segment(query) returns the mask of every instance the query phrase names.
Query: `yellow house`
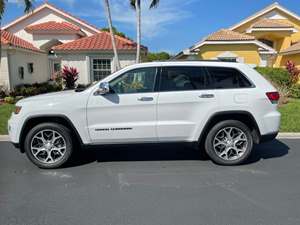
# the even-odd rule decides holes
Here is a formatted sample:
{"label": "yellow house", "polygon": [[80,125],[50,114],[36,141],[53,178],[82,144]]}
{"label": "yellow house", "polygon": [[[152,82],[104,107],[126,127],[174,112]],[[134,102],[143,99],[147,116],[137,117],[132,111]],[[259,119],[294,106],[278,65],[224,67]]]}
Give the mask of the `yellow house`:
{"label": "yellow house", "polygon": [[287,61],[291,60],[298,66],[300,66],[300,17],[277,3],[275,3],[249,17],[235,25],[227,29],[222,29],[210,35],[194,45],[191,48],[184,50],[174,57],[178,59],[207,59],[227,61],[233,61],[242,62],[256,66],[284,67]]}

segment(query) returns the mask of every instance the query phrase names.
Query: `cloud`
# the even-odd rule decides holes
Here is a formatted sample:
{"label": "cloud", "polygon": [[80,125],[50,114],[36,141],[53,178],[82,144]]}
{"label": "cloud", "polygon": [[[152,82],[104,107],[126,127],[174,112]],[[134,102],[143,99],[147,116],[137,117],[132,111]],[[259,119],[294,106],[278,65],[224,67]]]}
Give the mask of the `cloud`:
{"label": "cloud", "polygon": [[[151,39],[152,38],[167,32],[167,26],[174,23],[192,16],[190,12],[183,7],[190,4],[196,0],[188,0],[184,1],[180,0],[162,0],[157,8],[149,10],[149,5],[150,1],[142,1],[142,34],[143,38]],[[111,0],[110,3],[112,18],[114,23],[118,23],[126,27],[131,30],[136,30],[136,17],[135,12],[129,5],[128,0]],[[97,10],[94,8],[90,10],[78,12],[77,11],[76,15],[86,17],[92,17],[98,20],[105,20],[105,14],[104,9],[101,14],[101,10],[102,5],[98,0],[92,0],[94,4],[98,4]]]}

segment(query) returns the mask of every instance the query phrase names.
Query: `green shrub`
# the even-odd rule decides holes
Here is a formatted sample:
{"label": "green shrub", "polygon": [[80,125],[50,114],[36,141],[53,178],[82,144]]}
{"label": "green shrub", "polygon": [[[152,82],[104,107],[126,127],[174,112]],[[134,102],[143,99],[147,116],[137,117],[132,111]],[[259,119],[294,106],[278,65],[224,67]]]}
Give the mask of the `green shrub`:
{"label": "green shrub", "polygon": [[25,84],[24,84],[16,86],[14,91],[9,94],[12,96],[26,96],[24,97],[31,96],[46,93],[60,91],[62,90],[60,86],[54,83],[55,84],[53,84],[46,82],[44,83]]}
{"label": "green shrub", "polygon": [[300,84],[297,84],[293,85],[290,89],[290,97],[296,98],[300,98]]}
{"label": "green shrub", "polygon": [[266,78],[274,83],[279,86],[283,86],[287,87],[290,86],[290,76],[287,70],[282,68],[261,67],[257,67],[256,70]]}
{"label": "green shrub", "polygon": [[4,100],[4,102],[10,104],[14,104],[15,102],[15,98],[13,97],[5,97]]}

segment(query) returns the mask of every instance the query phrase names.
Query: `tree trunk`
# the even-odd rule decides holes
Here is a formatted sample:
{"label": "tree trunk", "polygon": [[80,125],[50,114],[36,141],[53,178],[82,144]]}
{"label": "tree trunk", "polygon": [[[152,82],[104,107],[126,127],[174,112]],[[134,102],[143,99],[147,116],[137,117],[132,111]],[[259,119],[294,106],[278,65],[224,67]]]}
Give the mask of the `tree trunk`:
{"label": "tree trunk", "polygon": [[116,46],[116,42],[115,37],[113,31],[112,21],[110,9],[109,0],[104,0],[104,5],[106,13],[106,15],[109,27],[110,33],[112,44],[114,54],[116,69],[119,70],[121,68],[119,59]]}
{"label": "tree trunk", "polygon": [[140,56],[141,40],[141,7],[140,0],[136,0],[135,3],[136,16],[137,24],[137,44],[136,59],[136,63],[139,63],[140,61]]}

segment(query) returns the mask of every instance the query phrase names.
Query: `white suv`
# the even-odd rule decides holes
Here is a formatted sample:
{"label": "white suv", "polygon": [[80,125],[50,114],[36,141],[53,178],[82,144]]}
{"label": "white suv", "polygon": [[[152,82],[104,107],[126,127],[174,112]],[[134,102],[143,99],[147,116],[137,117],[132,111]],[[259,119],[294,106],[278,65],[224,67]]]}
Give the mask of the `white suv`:
{"label": "white suv", "polygon": [[9,121],[8,129],[12,143],[26,153],[29,159],[40,168],[56,168],[66,163],[74,152],[77,145],[82,147],[109,144],[125,144],[179,142],[196,143],[216,163],[224,165],[235,165],[244,162],[250,154],[254,144],[274,139],[278,132],[280,121],[280,114],[277,110],[279,95],[275,88],[257,72],[247,65],[238,63],[200,61],[184,62],[159,62],[138,64],[127,67],[105,78],[98,83],[84,90],[73,90],[41,95],[24,99],[16,103],[16,110]]}

